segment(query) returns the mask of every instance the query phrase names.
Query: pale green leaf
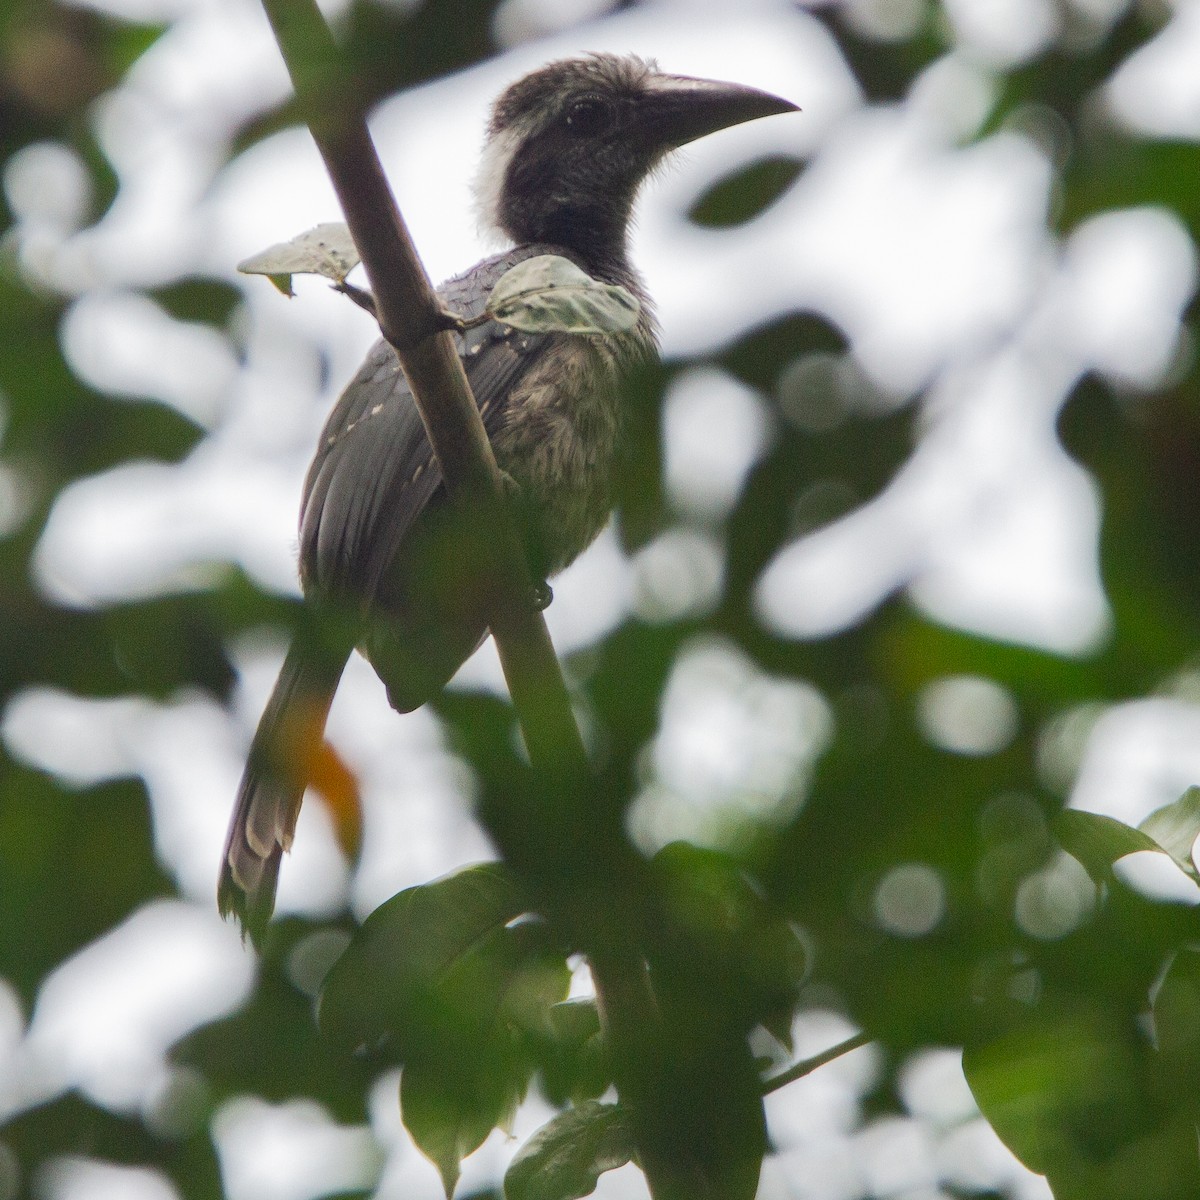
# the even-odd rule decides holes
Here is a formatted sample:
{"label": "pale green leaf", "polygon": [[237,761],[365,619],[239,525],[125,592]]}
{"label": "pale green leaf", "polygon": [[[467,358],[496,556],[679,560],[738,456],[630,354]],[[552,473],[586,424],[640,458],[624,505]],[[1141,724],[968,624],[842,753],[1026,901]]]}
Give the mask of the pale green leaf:
{"label": "pale green leaf", "polygon": [[341,223],[324,223],[284,243],[278,243],[238,264],[237,269],[240,273],[266,275],[280,291],[289,296],[293,295],[291,281],[293,274],[316,274],[341,284],[360,259],[347,226]]}
{"label": "pale green leaf", "polygon": [[623,287],[595,280],[566,258],[554,255],[543,255],[523,260],[501,277],[490,295],[486,312],[497,320],[525,332],[536,333],[562,332],[578,334],[611,334],[629,331],[636,323],[641,309],[637,299]]}
{"label": "pale green leaf", "polygon": [[1152,813],[1139,826],[1139,830],[1151,838],[1186,872],[1193,878],[1200,876],[1195,859],[1193,849],[1200,832],[1200,787],[1190,787],[1180,799]]}
{"label": "pale green leaf", "polygon": [[1058,814],[1054,823],[1054,829],[1064,849],[1082,865],[1094,879],[1103,883],[1110,878],[1113,865],[1119,860],[1131,854],[1144,851],[1162,852],[1162,847],[1148,834],[1110,817],[1080,810],[1067,809]]}

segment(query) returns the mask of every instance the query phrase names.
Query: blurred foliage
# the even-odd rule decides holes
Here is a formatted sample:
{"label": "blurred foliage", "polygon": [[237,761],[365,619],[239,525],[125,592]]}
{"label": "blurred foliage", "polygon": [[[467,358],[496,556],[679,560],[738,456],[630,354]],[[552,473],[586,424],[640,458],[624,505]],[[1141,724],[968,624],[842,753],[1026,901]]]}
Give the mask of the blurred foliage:
{"label": "blurred foliage", "polygon": [[[272,928],[252,997],[239,1012],[196,1030],[172,1050],[172,1064],[201,1082],[186,1120],[110,1110],[77,1093],[55,1094],[0,1125],[0,1200],[11,1156],[23,1195],[45,1163],[73,1154],[160,1170],[188,1198],[223,1194],[209,1122],[224,1101],[250,1092],[273,1102],[311,1096],[341,1123],[364,1122],[371,1082],[402,1060],[405,1119],[446,1177],[532,1083],[565,1111],[515,1161],[512,1196],[574,1196],[630,1155],[628,1114],[597,1100],[622,1065],[609,1061],[594,1004],[567,1000],[566,951],[639,944],[655,975],[670,1037],[654,1049],[678,1070],[674,1134],[720,1133],[710,1153],[757,1163],[764,1134],[748,1032],[761,1025],[787,1046],[793,1012],[837,1004],[887,1051],[868,1112],[901,1112],[895,1073],[910,1050],[960,1044],[976,1099],[1001,1138],[1065,1200],[1171,1200],[1200,1194],[1195,1081],[1200,1064],[1200,926],[1196,908],[1149,899],[1124,883],[1111,862],[1153,836],[1060,817],[1068,782],[1043,770],[1045,742],[1072,713],[1160,693],[1195,667],[1200,580],[1200,392],[1194,354],[1154,396],[1126,395],[1094,376],[1080,381],[1059,419],[1061,440],[1103,494],[1102,573],[1112,611],[1112,635],[1092,654],[1071,659],[938,626],[897,596],[838,636],[804,643],[764,628],[751,605],[754,581],[783,543],[882,493],[907,461],[919,436],[918,407],[807,395],[839,419],[797,423],[788,389],[833,385],[848,348],[842,332],[816,313],[788,313],[712,358],[773,407],[776,434],[723,525],[724,589],[711,613],[658,624],[630,621],[571,665],[598,755],[590,809],[569,816],[518,753],[510,708],[496,699],[451,694],[436,707],[479,784],[479,812],[506,861],[467,905],[464,876],[400,894],[362,925],[282,920]],[[294,622],[294,608],[231,570],[186,593],[81,612],[52,603],[35,585],[30,561],[53,502],[67,484],[132,459],[177,463],[202,443],[204,431],[165,405],[100,394],[70,374],[59,339],[68,299],[26,286],[6,242],[0,245],[0,461],[20,483],[21,516],[0,540],[0,701],[34,685],[88,697],[168,697],[190,687],[225,700],[234,677],[227,647],[244,630]],[[678,845],[647,864],[625,838],[623,812],[644,783],[647,744],[659,728],[663,692],[681,650],[712,634],[728,640],[770,676],[810,682],[828,700],[837,726],[796,813],[722,854]],[[0,973],[28,1017],[54,968],[173,886],[155,856],[144,784],[127,779],[79,789],[10,760],[0,748]],[[1056,174],[1051,232],[1065,235],[1092,214],[1139,204],[1169,208],[1200,242],[1200,145],[1140,138],[1098,115],[1097,88],[1164,24],[1161,5],[1128,4],[1106,24],[1063,2],[1064,30],[1045,52],[996,78],[997,95],[983,135],[1008,125],[1051,130]],[[72,146],[91,173],[94,221],[112,204],[118,183],[96,142],[88,105],[113,87],[162,30],[78,8],[19,0],[0,14],[0,163],[39,140]],[[339,19],[364,94],[377,98],[488,56],[493,2],[353,3]],[[685,363],[664,363],[633,381],[631,457],[619,488],[625,544],[639,548],[682,522],[662,487],[661,399]],[[1015,735],[999,752],[972,758],[932,746],[917,723],[917,698],[927,683],[949,675],[979,675],[1004,687],[1019,711]],[[838,3],[816,9],[873,103],[899,102],[952,37],[936,4],[903,37],[874,37]],[[766,209],[802,174],[804,163],[778,157],[716,182],[690,213],[701,226],[735,225]],[[1066,848],[1093,876],[1080,918],[1050,937],[1015,919],[1021,889],[1061,868]],[[941,888],[942,917],[919,937],[889,930],[872,909],[881,884],[911,863],[930,867]],[[174,317],[228,328],[239,294],[225,281],[189,276],[149,293]],[[349,944],[319,1002],[297,982],[294,958],[327,936]],[[298,118],[287,103],[237,130],[235,152]],[[1185,313],[1192,346],[1200,339],[1200,305]],[[741,1176],[724,1181],[729,1197],[754,1193]]]}
{"label": "blurred foliage", "polygon": [[783,156],[773,156],[753,164],[714,184],[689,210],[689,219],[697,225],[716,228],[741,224],[762,213],[792,186],[803,170],[803,161]]}

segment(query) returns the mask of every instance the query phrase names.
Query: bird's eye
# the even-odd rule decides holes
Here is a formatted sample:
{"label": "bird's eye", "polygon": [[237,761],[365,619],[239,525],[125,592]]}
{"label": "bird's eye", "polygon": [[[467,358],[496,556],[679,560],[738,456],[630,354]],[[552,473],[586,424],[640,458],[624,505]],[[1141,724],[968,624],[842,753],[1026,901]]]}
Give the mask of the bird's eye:
{"label": "bird's eye", "polygon": [[585,136],[597,134],[605,129],[610,122],[612,116],[610,105],[598,97],[584,97],[571,104],[567,111],[566,122],[572,133]]}

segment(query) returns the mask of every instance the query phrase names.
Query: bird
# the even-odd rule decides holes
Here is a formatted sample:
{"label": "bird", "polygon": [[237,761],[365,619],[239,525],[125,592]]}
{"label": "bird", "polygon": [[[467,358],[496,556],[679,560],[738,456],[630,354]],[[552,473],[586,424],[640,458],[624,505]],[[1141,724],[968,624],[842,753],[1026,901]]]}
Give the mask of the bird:
{"label": "bird", "polygon": [[[701,137],[751,120],[797,110],[796,104],[751,86],[666,73],[653,60],[630,55],[595,53],[551,62],[518,79],[500,93],[490,112],[475,188],[481,224],[510,246],[440,286],[442,306],[465,320],[456,344],[510,497],[533,579],[548,580],[572,562],[596,537],[610,516],[612,480],[624,430],[621,382],[636,365],[657,355],[657,329],[650,297],[628,254],[631,219],[638,188],[669,153]],[[306,618],[300,621],[250,747],[227,835],[218,884],[218,908],[258,941],[272,914],[282,855],[292,843],[314,745],[318,745],[344,666],[357,646],[387,685],[389,702],[399,712],[410,712],[434,696],[488,635],[479,597],[464,583],[456,518],[422,422],[391,345],[379,340],[330,412],[304,483],[299,526],[299,568]],[[526,333],[484,316],[488,297],[499,279],[520,262],[546,253],[564,257],[595,280],[625,288],[640,305],[636,324],[627,331],[602,334]]]}

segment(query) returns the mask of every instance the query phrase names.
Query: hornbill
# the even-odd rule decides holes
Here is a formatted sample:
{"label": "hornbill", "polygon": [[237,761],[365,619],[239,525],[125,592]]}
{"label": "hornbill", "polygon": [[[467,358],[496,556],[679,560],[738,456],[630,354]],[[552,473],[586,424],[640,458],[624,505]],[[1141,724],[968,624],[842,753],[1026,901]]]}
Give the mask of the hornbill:
{"label": "hornbill", "polygon": [[[444,307],[468,320],[481,316],[495,282],[521,260],[548,253],[568,258],[596,280],[623,286],[641,302],[638,323],[627,332],[602,335],[524,334],[491,319],[455,335],[473,393],[513,501],[534,579],[546,579],[565,568],[598,534],[611,512],[610,479],[622,434],[621,380],[628,370],[657,351],[650,299],[628,256],[627,235],[638,185],[668,152],[712,132],[760,117],[796,110],[792,103],[746,86],[668,74],[638,57],[597,54],[548,64],[510,85],[493,105],[476,186],[482,220],[514,245],[438,288]],[[281,855],[290,847],[306,782],[305,756],[319,740],[345,663],[356,645],[386,682],[392,707],[410,712],[437,692],[488,634],[480,604],[454,568],[453,510],[414,401],[390,344],[380,340],[341,396],[324,428],[304,485],[300,519],[299,570],[310,619],[296,633],[253,740],[226,841],[219,886],[219,908],[258,934],[272,913]]]}

